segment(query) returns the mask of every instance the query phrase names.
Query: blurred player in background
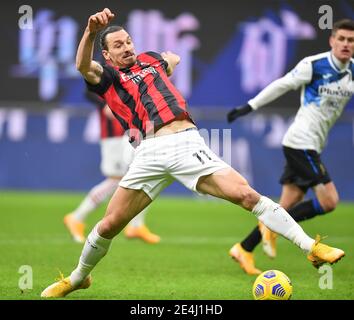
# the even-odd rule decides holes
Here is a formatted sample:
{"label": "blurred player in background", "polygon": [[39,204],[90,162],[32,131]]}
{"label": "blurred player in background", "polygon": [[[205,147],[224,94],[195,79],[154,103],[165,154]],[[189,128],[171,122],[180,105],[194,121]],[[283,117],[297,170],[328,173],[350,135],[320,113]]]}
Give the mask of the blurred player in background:
{"label": "blurred player in background", "polygon": [[[354,53],[354,20],[343,19],[334,24],[330,40],[331,51],[304,58],[294,69],[283,77],[273,82],[264,89],[244,106],[231,110],[228,114],[228,121],[231,122],[240,117],[269,103],[290,90],[295,90],[301,87],[301,105],[294,121],[283,138],[283,151],[286,161],[285,169],[280,179],[282,186],[282,192],[279,204],[298,222],[303,221],[332,211],[336,208],[339,198],[336,187],[321,160],[320,155],[325,145],[329,131],[340,115],[354,92],[354,61],[352,57]],[[229,253],[237,260],[244,271],[249,274],[258,274],[262,272],[255,266],[252,252],[262,239],[264,252],[273,259],[276,255],[276,234],[260,223],[241,243],[237,243]],[[316,197],[310,200],[302,201],[309,188],[313,189]]]}
{"label": "blurred player in background", "polygon": [[77,53],[77,67],[85,79],[89,89],[103,96],[116,117],[126,128],[131,130],[130,136],[140,143],[137,147],[134,159],[108,206],[105,216],[93,229],[87,238],[77,267],[70,276],[52,284],[42,292],[41,297],[63,297],[75,290],[88,288],[91,283],[91,271],[106,254],[113,239],[135,215],[140,212],[155,199],[162,190],[175,180],[179,181],[191,190],[224,199],[238,205],[251,212],[268,227],[287,238],[307,253],[312,264],[317,267],[327,262],[335,263],[345,255],[341,249],[332,248],[321,243],[319,237],[315,240],[309,237],[284,209],[267,197],[262,196],[252,189],[244,178],[236,171],[214,154],[205,143],[189,114],[185,100],[169,79],[180,60],[179,56],[170,52],[160,54],[153,52],[146,52],[136,55],[133,42],[129,35],[122,27],[116,26],[107,27],[101,34],[100,41],[102,52],[107,64],[102,65],[92,60],[95,39],[99,31],[106,27],[115,16],[107,9],[90,16]]}
{"label": "blurred player in background", "polygon": [[[71,234],[74,240],[81,243],[85,242],[85,222],[89,214],[104,202],[111,197],[117,188],[121,179],[128,170],[129,166],[133,159],[134,155],[134,148],[130,145],[128,137],[124,134],[124,130],[102,98],[93,92],[87,91],[85,96],[98,107],[100,121],[101,139],[100,143],[101,151],[101,172],[107,178],[93,187],[78,207],[71,213],[64,217],[64,223]],[[124,230],[124,233],[127,238],[139,238],[148,243],[154,244],[160,242],[160,237],[150,232],[144,223],[147,207],[141,213],[134,217]]]}

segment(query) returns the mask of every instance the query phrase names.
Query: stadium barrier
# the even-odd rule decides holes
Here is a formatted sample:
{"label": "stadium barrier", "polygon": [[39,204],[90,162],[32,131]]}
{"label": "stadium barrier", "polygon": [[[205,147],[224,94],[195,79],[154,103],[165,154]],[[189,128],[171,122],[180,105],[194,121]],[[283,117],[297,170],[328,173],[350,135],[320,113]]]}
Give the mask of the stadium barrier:
{"label": "stadium barrier", "polygon": [[[99,126],[97,113],[88,108],[75,109],[65,108],[57,108],[33,112],[27,109],[17,108],[0,108],[0,188],[5,189],[54,190],[86,191],[102,179],[100,171]],[[284,163],[281,147],[282,138],[292,120],[291,117],[275,114],[266,114],[258,113],[244,118],[230,126],[224,121],[225,110],[206,112],[209,117],[202,117],[200,111],[194,114],[201,134],[214,152],[245,176],[253,187],[260,192],[270,196],[279,197],[281,188],[278,181],[283,169]],[[354,200],[354,172],[353,168],[354,150],[354,117],[346,116],[334,126],[330,134],[328,144],[322,157],[332,178],[336,183],[341,199]],[[192,194],[178,183],[174,183],[163,192],[168,194],[187,195]],[[212,117],[213,112],[218,117]]]}

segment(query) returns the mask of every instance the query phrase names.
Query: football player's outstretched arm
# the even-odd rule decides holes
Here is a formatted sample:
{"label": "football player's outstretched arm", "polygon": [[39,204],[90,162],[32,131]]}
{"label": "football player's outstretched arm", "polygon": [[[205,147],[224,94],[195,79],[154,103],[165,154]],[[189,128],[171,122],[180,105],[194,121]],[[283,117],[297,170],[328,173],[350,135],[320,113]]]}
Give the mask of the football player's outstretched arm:
{"label": "football player's outstretched arm", "polygon": [[227,113],[227,119],[229,123],[233,122],[235,120],[240,117],[245,115],[273,101],[287,92],[291,90],[295,90],[302,85],[309,83],[312,77],[312,65],[307,59],[303,59],[293,70],[281,78],[276,80],[271,83],[265,88],[254,98],[248,101],[248,103],[242,106],[237,107],[233,109]]}
{"label": "football player's outstretched arm", "polygon": [[92,84],[96,84],[100,82],[103,69],[101,65],[95,61],[93,61],[93,56],[94,44],[97,33],[108,25],[113,18],[114,18],[114,14],[106,7],[104,10],[93,15],[89,17],[87,26],[85,30],[77,51],[76,60],[76,66],[79,71],[88,82]]}
{"label": "football player's outstretched arm", "polygon": [[274,100],[284,94],[292,88],[290,83],[287,79],[285,75],[283,78],[278,79],[274,81],[261,91],[256,97],[252,99],[246,104],[242,106],[237,107],[228,112],[227,117],[228,122],[230,123],[234,121],[238,118],[245,115]]}
{"label": "football player's outstretched arm", "polygon": [[252,107],[248,104],[233,108],[235,109],[233,109],[227,113],[227,119],[229,123],[233,122],[234,121],[239,117],[243,116],[253,111]]}
{"label": "football player's outstretched arm", "polygon": [[171,76],[175,68],[180,61],[180,57],[176,54],[171,52],[172,51],[168,51],[166,52],[162,52],[161,55],[168,65],[167,70],[167,75],[170,76]]}

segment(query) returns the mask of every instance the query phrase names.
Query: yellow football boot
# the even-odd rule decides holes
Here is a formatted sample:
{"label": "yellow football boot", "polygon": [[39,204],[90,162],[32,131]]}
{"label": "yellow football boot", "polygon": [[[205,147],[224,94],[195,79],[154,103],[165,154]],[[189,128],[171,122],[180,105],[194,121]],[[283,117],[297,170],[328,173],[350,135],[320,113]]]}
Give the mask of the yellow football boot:
{"label": "yellow football boot", "polygon": [[262,236],[262,242],[263,250],[267,256],[271,258],[275,258],[276,256],[276,242],[277,234],[273,232],[264,225],[263,223],[259,222],[259,229]]}
{"label": "yellow football boot", "polygon": [[331,247],[321,243],[320,244],[321,238],[319,235],[317,235],[314,243],[308,256],[307,255],[308,260],[312,263],[314,267],[318,268],[324,264],[324,263],[328,263],[332,264],[338,262],[341,258],[345,256],[345,252],[343,250],[336,248]]}
{"label": "yellow football boot", "polygon": [[86,289],[90,286],[92,282],[92,278],[90,274],[79,286],[75,287],[72,286],[70,281],[70,277],[66,277],[65,279],[61,273],[61,279],[53,284],[49,286],[41,293],[41,297],[48,298],[58,298],[67,296],[70,293],[76,290],[82,289]]}
{"label": "yellow football boot", "polygon": [[64,223],[67,228],[75,241],[80,243],[84,243],[85,241],[84,230],[85,232],[85,224],[80,221],[76,220],[72,214],[69,214],[64,217]]}
{"label": "yellow football boot", "polygon": [[137,227],[132,226],[129,225],[125,228],[124,232],[125,236],[130,239],[134,238],[138,238],[146,242],[151,244],[155,244],[160,242],[160,238],[158,235],[154,234],[144,225]]}
{"label": "yellow football boot", "polygon": [[237,243],[230,249],[229,254],[232,258],[240,264],[240,266],[247,274],[252,275],[257,275],[262,273],[262,271],[256,268],[255,265],[253,254],[243,249],[240,243]]}

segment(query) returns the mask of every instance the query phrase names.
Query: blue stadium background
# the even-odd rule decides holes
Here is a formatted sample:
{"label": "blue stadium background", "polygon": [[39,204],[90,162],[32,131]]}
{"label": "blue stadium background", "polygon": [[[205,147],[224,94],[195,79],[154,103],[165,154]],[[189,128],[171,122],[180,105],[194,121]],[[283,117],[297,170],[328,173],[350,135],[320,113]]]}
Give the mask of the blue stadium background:
{"label": "blue stadium background", "polygon": [[[215,150],[244,175],[256,189],[265,194],[276,197],[280,194],[279,177],[284,164],[281,149],[281,139],[299,104],[299,92],[292,92],[255,114],[229,127],[225,120],[227,109],[246,102],[271,81],[287,72],[303,57],[328,50],[329,30],[322,30],[319,26],[319,8],[323,5],[331,5],[334,20],[345,17],[354,18],[354,3],[348,0],[330,1],[260,1],[252,0],[238,4],[218,0],[218,6],[198,1],[182,1],[136,1],[119,4],[115,1],[107,1],[104,5],[119,12],[118,24],[125,24],[137,42],[137,49],[163,51],[171,48],[182,56],[180,70],[174,78],[175,83],[186,97],[199,128],[215,133],[220,144],[230,151]],[[9,14],[0,22],[8,48],[1,51],[2,71],[0,78],[2,88],[0,92],[0,189],[13,189],[86,191],[102,179],[99,169],[100,160],[98,130],[93,106],[84,98],[84,84],[74,67],[74,53],[89,15],[100,9],[97,4],[78,2],[71,4],[67,1],[52,3],[38,0],[32,2],[34,23],[31,29],[21,30],[18,25],[20,2],[8,0],[3,7]],[[330,134],[328,145],[323,154],[323,160],[337,186],[342,199],[354,200],[354,171],[352,167],[354,156],[354,104],[352,100],[343,115]],[[164,192],[171,194],[191,194],[176,182]],[[153,25],[159,25],[160,29],[154,30]]]}

